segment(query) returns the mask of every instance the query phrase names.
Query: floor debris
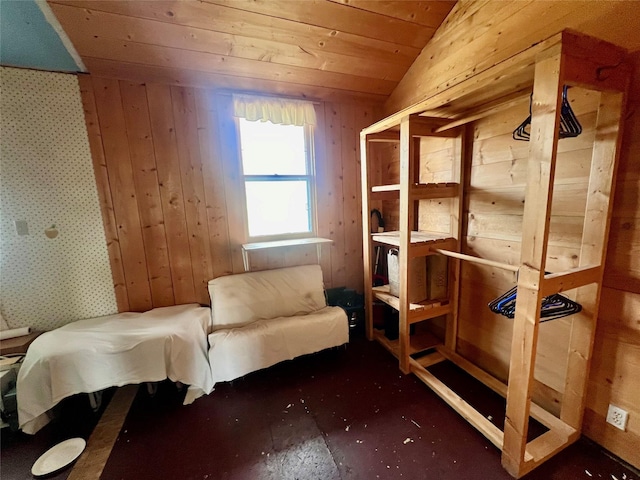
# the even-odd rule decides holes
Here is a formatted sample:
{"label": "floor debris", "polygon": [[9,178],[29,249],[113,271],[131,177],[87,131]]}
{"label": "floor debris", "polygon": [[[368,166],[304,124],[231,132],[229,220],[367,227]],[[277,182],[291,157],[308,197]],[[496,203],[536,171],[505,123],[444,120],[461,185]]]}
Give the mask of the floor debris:
{"label": "floor debris", "polygon": [[403,442],[403,444],[413,443],[414,442],[412,438],[407,437]]}
{"label": "floor debris", "polygon": [[416,421],[412,420],[410,421],[414,424],[419,428],[421,428],[421,427]]}
{"label": "floor debris", "polygon": [[585,473],[590,477],[594,476],[587,470],[585,470]]}

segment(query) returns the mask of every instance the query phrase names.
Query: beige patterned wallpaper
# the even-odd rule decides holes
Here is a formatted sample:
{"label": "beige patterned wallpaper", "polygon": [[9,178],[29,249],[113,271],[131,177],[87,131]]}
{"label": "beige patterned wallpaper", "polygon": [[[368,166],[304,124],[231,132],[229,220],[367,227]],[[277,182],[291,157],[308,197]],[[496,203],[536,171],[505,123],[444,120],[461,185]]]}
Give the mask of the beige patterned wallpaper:
{"label": "beige patterned wallpaper", "polygon": [[74,75],[0,67],[0,307],[11,328],[27,326],[41,330],[49,330],[74,320],[113,313],[117,310],[87,135],[77,79]]}

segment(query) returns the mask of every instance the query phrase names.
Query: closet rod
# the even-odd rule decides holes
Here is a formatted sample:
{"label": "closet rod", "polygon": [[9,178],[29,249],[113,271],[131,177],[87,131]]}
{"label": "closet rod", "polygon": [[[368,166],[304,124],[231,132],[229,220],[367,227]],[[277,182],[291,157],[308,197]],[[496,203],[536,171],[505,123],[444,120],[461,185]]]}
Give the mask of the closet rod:
{"label": "closet rod", "polygon": [[440,249],[434,249],[434,251],[443,255],[451,257],[476,263],[490,266],[495,267],[514,272],[518,272],[519,267],[494,261],[484,259],[456,252]]}

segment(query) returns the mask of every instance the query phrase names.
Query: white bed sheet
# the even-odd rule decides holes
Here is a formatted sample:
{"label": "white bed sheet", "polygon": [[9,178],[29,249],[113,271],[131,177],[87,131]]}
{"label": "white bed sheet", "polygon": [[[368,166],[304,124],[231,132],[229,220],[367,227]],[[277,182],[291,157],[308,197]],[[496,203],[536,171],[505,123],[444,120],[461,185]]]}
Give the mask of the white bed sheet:
{"label": "white bed sheet", "polygon": [[20,426],[25,433],[33,434],[49,422],[49,410],[63,399],[74,394],[96,392],[112,386],[160,381],[167,378],[189,385],[184,404],[188,404],[213,390],[213,381],[207,355],[207,336],[210,326],[210,309],[195,304],[153,309],[143,313],[125,313],[74,322],[40,336],[31,344],[18,375],[17,386],[18,415]]}

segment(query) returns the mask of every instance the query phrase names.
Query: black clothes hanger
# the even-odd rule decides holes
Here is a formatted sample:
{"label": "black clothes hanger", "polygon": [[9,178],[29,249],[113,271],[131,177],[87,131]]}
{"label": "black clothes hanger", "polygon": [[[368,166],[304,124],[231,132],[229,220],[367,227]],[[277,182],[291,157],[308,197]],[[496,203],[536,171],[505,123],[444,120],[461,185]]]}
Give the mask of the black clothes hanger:
{"label": "black clothes hanger", "polygon": [[[553,294],[544,298],[541,303],[540,323],[579,313],[582,309],[581,305],[560,294]],[[494,312],[505,316],[511,319],[515,318],[515,312],[517,293],[517,287],[514,287],[488,304],[489,308]]]}
{"label": "black clothes hanger", "polygon": [[[561,109],[559,138],[568,138],[575,137],[582,133],[582,127],[574,113],[569,103],[567,96],[567,91],[569,87],[566,84],[563,88]],[[531,95],[529,111],[529,116],[514,131],[512,135],[515,140],[529,141],[530,137],[531,113],[531,107],[532,95]]]}

